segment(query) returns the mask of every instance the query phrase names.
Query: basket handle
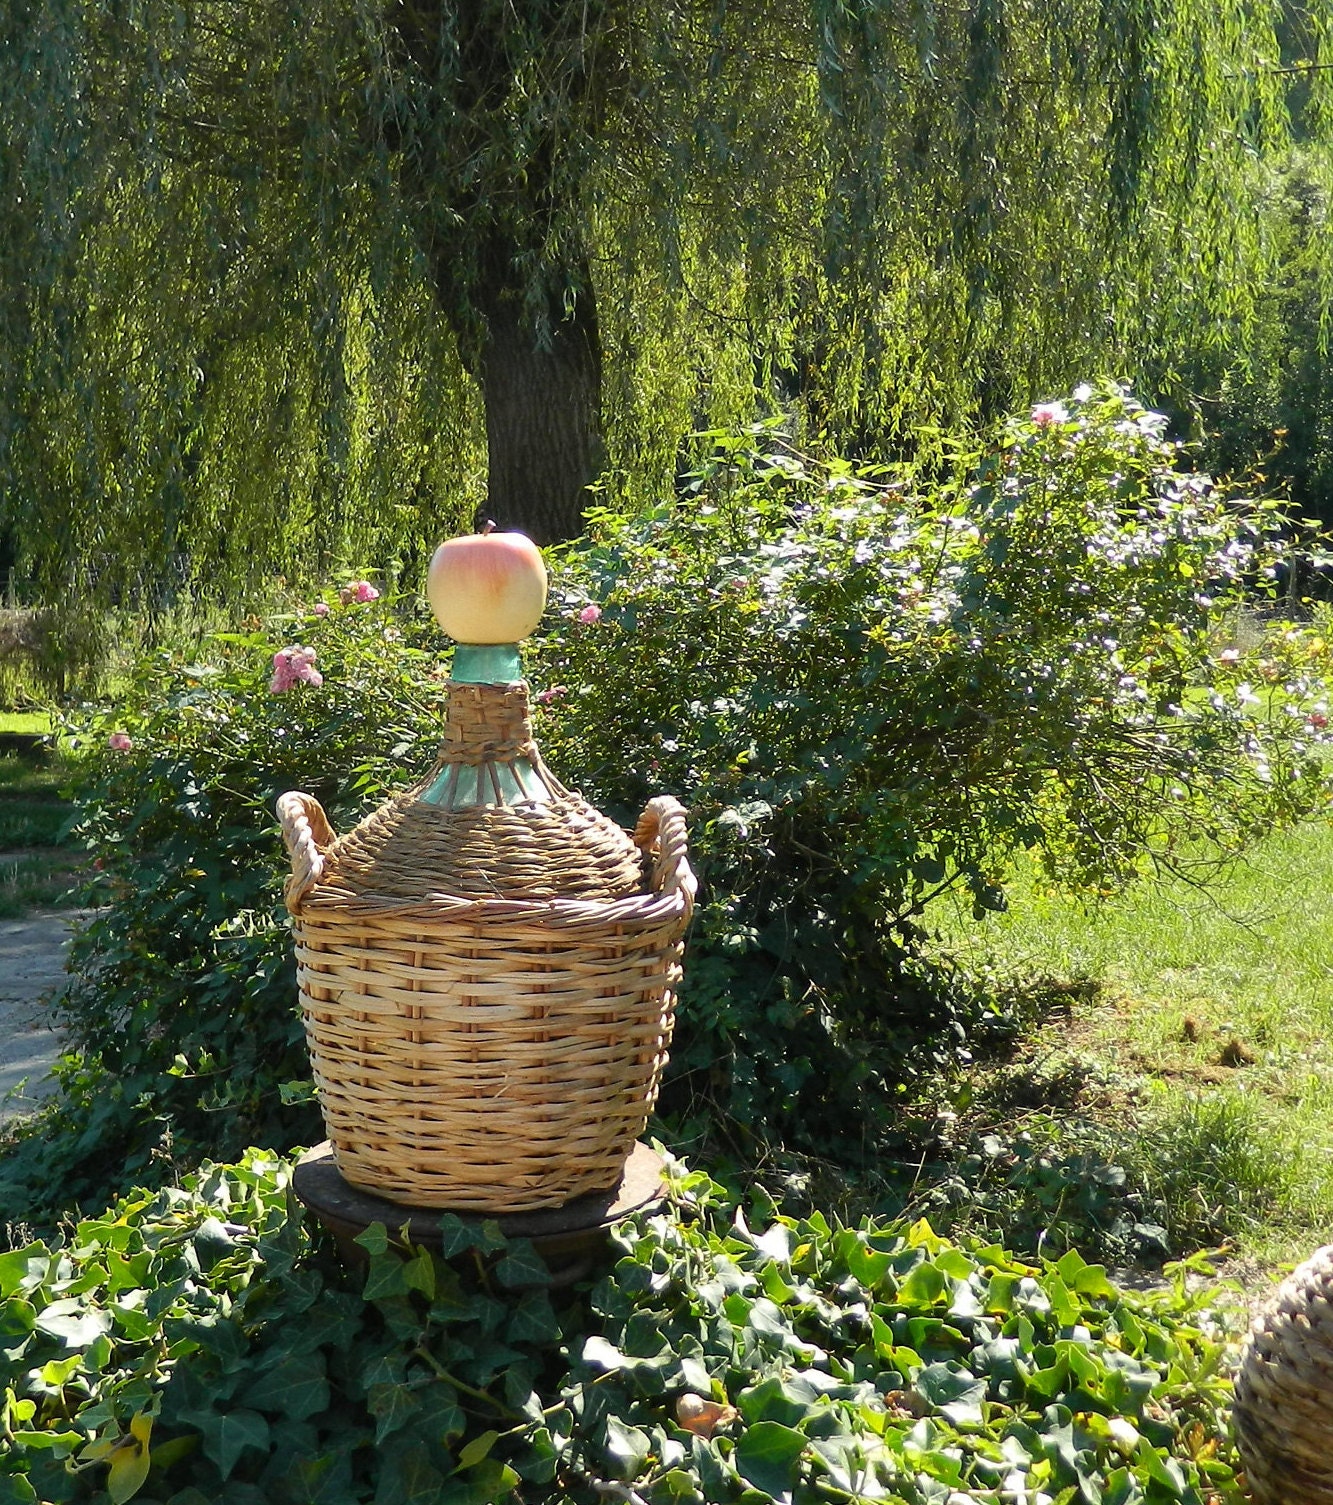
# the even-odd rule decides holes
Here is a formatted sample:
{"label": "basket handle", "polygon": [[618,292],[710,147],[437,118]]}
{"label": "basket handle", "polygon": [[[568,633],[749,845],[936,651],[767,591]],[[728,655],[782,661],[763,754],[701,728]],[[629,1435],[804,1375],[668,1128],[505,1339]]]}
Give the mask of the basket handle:
{"label": "basket handle", "polygon": [[283,838],[291,860],[292,870],[285,884],[284,897],[288,910],[295,914],[303,898],[319,881],[323,873],[326,853],[337,838],[319,802],[314,796],[293,790],[283,794],[277,801],[276,812],[281,825]]}
{"label": "basket handle", "polygon": [[683,896],[687,923],[693,909],[697,890],[697,880],[688,862],[686,810],[673,796],[659,796],[650,801],[639,818],[633,833],[634,843],[653,858],[652,888],[657,894],[668,895],[679,891]]}

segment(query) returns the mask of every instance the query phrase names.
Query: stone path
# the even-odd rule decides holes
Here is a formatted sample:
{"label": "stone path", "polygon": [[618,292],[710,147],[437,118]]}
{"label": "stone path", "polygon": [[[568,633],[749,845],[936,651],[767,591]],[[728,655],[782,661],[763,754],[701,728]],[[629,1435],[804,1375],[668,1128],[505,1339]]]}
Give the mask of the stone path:
{"label": "stone path", "polygon": [[33,913],[21,919],[0,921],[0,1123],[31,1111],[53,1087],[48,1073],[62,1050],[61,1035],[50,1026],[50,998],[64,983],[63,965],[72,923],[82,917],[79,911]]}

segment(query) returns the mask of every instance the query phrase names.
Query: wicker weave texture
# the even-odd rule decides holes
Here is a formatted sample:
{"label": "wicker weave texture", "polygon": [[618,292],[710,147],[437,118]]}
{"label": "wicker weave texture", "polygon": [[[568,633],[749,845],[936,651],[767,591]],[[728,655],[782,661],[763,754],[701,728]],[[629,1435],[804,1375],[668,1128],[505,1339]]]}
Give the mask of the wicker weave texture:
{"label": "wicker weave texture", "polygon": [[[345,835],[325,845],[320,891],[349,899],[364,894],[414,900],[433,893],[473,898],[574,899],[616,898],[643,893],[643,856],[627,833],[555,778],[533,740],[526,682],[503,685],[461,684],[450,681],[445,733],[436,764],[422,781],[385,804]],[[513,768],[518,759],[542,797],[509,803],[500,770]],[[448,795],[442,804],[421,797],[443,772]]]}
{"label": "wicker weave texture", "polygon": [[441,895],[407,901],[383,895],[352,895],[336,880],[322,882],[332,835],[316,800],[294,793],[278,803],[294,869],[287,889],[296,935],[300,996],[326,1127],[340,1172],[352,1184],[406,1205],[497,1212],[549,1207],[615,1183],[655,1101],[671,1033],[684,936],[694,905],[695,881],[688,865],[683,808],[669,797],[651,802],[634,835],[652,860],[648,891],[617,899],[478,899]]}
{"label": "wicker weave texture", "polygon": [[322,890],[348,899],[364,894],[417,900],[429,891],[451,896],[537,899],[619,897],[642,892],[643,860],[622,829],[574,794],[564,793],[546,805],[497,806],[452,810],[419,801],[412,789],[379,809],[332,845],[321,880]]}
{"label": "wicker weave texture", "polygon": [[1254,1505],[1333,1505],[1333,1246],[1326,1246],[1287,1278],[1253,1324],[1241,1354],[1235,1381],[1234,1428]]}

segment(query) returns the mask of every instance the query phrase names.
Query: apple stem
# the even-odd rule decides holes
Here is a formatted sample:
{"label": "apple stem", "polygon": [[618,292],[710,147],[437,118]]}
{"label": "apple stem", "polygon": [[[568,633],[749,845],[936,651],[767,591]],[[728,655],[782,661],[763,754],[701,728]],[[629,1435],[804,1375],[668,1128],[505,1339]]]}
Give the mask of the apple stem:
{"label": "apple stem", "polygon": [[483,536],[491,534],[496,531],[497,525],[493,519],[488,519],[481,530]]}

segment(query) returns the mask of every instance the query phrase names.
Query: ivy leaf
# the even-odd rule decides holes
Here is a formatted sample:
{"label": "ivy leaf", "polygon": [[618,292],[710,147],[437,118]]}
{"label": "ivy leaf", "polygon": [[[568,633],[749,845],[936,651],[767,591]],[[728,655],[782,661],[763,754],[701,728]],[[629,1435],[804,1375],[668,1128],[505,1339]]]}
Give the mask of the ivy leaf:
{"label": "ivy leaf", "polygon": [[1175,1459],[1162,1456],[1146,1438],[1141,1438],[1134,1459],[1152,1480],[1164,1488],[1175,1499],[1185,1499],[1187,1487],[1184,1476],[1179,1464]]}
{"label": "ivy leaf", "polygon": [[497,1505],[509,1495],[520,1482],[520,1477],[514,1469],[494,1458],[487,1458],[464,1476],[456,1476],[449,1481],[441,1497],[441,1505]]}
{"label": "ivy leaf", "polygon": [[302,1359],[290,1358],[266,1370],[257,1382],[246,1391],[245,1397],[253,1407],[302,1421],[327,1409],[330,1402],[330,1389],[325,1373],[325,1361],[321,1353]]}
{"label": "ivy leaf", "polygon": [[374,1505],[443,1505],[445,1477],[434,1465],[424,1444],[416,1442],[390,1451],[381,1470],[379,1484],[374,1497]]}
{"label": "ivy leaf", "polygon": [[350,1505],[361,1497],[352,1488],[350,1463],[345,1449],[335,1453],[325,1453],[317,1457],[298,1457],[283,1477],[284,1495],[296,1505]]}
{"label": "ivy leaf", "polygon": [[528,1290],[523,1295],[513,1313],[506,1331],[506,1336],[512,1343],[542,1345],[552,1342],[559,1335],[560,1325],[548,1296],[544,1290]]}
{"label": "ivy leaf", "polygon": [[539,1484],[549,1484],[555,1477],[560,1459],[560,1452],[555,1445],[550,1429],[540,1425],[532,1435],[523,1454],[516,1458],[514,1466],[523,1479]]}
{"label": "ivy leaf", "polygon": [[800,1432],[774,1421],[763,1420],[748,1428],[737,1444],[734,1457],[736,1469],[745,1480],[775,1500],[789,1496],[797,1483],[799,1462],[807,1446],[808,1439]]}
{"label": "ivy leaf", "polygon": [[755,1239],[755,1251],[765,1260],[785,1265],[790,1264],[793,1239],[791,1230],[783,1224],[775,1223],[762,1235]]}
{"label": "ivy leaf", "polygon": [[775,1376],[770,1376],[760,1384],[743,1391],[737,1396],[736,1407],[748,1423],[756,1423],[762,1420],[778,1421],[788,1426],[794,1426],[808,1419],[814,1407],[799,1397],[781,1380]]}
{"label": "ivy leaf", "polygon": [[402,1352],[392,1351],[380,1355],[369,1361],[362,1370],[361,1379],[368,1392],[376,1386],[389,1386],[400,1387],[406,1385],[407,1369],[407,1358]]}
{"label": "ivy leaf", "polygon": [[938,1362],[923,1367],[913,1381],[913,1389],[944,1417],[956,1426],[982,1425],[984,1421],[981,1403],[986,1393],[986,1382],[954,1364]]}
{"label": "ivy leaf", "polygon": [[47,1430],[45,1431],[23,1431],[22,1436],[23,1446],[29,1450],[52,1450],[58,1456],[64,1456],[78,1448],[85,1440],[85,1433],[66,1430]]}
{"label": "ivy leaf", "polygon": [[673,1468],[660,1478],[651,1498],[658,1500],[665,1498],[672,1501],[680,1501],[687,1505],[703,1505],[704,1497],[690,1473],[682,1468]]}
{"label": "ivy leaf", "polygon": [[651,1448],[651,1443],[647,1433],[636,1427],[624,1423],[612,1415],[607,1421],[603,1453],[609,1471],[616,1479],[633,1480],[644,1471]]}
{"label": "ivy leaf", "polygon": [[169,1440],[153,1447],[151,1452],[153,1466],[164,1469],[169,1468],[198,1449],[199,1439],[197,1435],[184,1435]]}
{"label": "ivy leaf", "polygon": [[59,1394],[66,1382],[82,1367],[83,1357],[82,1352],[77,1352],[63,1359],[48,1361],[29,1382],[31,1390],[39,1390],[45,1394]]}
{"label": "ivy leaf", "polygon": [[473,1467],[487,1457],[499,1436],[498,1431],[490,1430],[481,1434],[466,1444],[459,1454],[457,1468],[462,1471]]}
{"label": "ivy leaf", "polygon": [[123,1440],[123,1445],[117,1448],[110,1457],[107,1490],[113,1505],[125,1505],[140,1489],[146,1480],[151,1464],[147,1435],[141,1438],[136,1435]]}
{"label": "ivy leaf", "polygon": [[[475,1241],[478,1247],[485,1253],[492,1253],[504,1249],[508,1242],[496,1219],[483,1219],[476,1230]],[[527,1241],[521,1239],[514,1242],[522,1244]]]}
{"label": "ivy leaf", "polygon": [[50,1303],[35,1319],[35,1328],[47,1336],[61,1340],[70,1348],[86,1348],[99,1337],[109,1332],[112,1326],[111,1314],[102,1308],[90,1307],[75,1298]]}
{"label": "ivy leaf", "polygon": [[1091,1299],[1104,1298],[1113,1300],[1120,1294],[1108,1277],[1105,1266],[1087,1264],[1077,1252],[1071,1249],[1058,1262],[1055,1267],[1070,1291]]}
{"label": "ivy leaf", "polygon": [[582,1359],[584,1363],[595,1369],[605,1372],[614,1372],[625,1367],[626,1361],[625,1356],[612,1344],[601,1336],[593,1336],[586,1340],[582,1350]]}
{"label": "ivy leaf", "polygon": [[373,1256],[382,1255],[387,1251],[389,1244],[387,1229],[383,1223],[373,1222],[353,1241]]}
{"label": "ivy leaf", "polygon": [[23,1287],[29,1274],[29,1267],[34,1255],[33,1245],[28,1247],[11,1251],[0,1255],[0,1298],[8,1298]]}
{"label": "ivy leaf", "polygon": [[440,1237],[440,1252],[445,1259],[450,1259],[470,1248],[475,1246],[478,1241],[475,1225],[468,1224],[456,1214],[446,1212],[441,1217],[438,1225]]}
{"label": "ivy leaf", "polygon": [[370,1384],[367,1393],[367,1407],[377,1423],[375,1438],[376,1447],[381,1446],[385,1440],[407,1423],[420,1409],[420,1402],[416,1394],[400,1382]]}
{"label": "ivy leaf", "polygon": [[496,1279],[509,1288],[523,1287],[550,1286],[550,1270],[530,1242],[525,1239],[517,1239],[510,1242],[505,1254],[495,1266]]}
{"label": "ivy leaf", "polygon": [[256,1411],[241,1408],[227,1413],[192,1413],[191,1420],[201,1434],[204,1450],[217,1466],[224,1480],[229,1478],[242,1453],[249,1447],[264,1452],[269,1445],[270,1430],[268,1421]]}
{"label": "ivy leaf", "polygon": [[858,1282],[868,1289],[876,1287],[892,1263],[892,1256],[886,1252],[873,1249],[859,1241],[849,1248],[847,1256],[848,1269]]}
{"label": "ivy leaf", "polygon": [[363,1300],[372,1301],[407,1294],[409,1287],[405,1268],[406,1262],[394,1253],[371,1254],[370,1265],[362,1292]]}
{"label": "ivy leaf", "polygon": [[0,1340],[25,1338],[34,1331],[37,1313],[35,1307],[24,1298],[14,1296],[0,1304]]}
{"label": "ivy leaf", "polygon": [[946,1278],[936,1266],[928,1261],[922,1261],[902,1280],[897,1293],[897,1301],[906,1306],[915,1307],[930,1307],[940,1300],[946,1288]]}
{"label": "ivy leaf", "polygon": [[237,1242],[218,1218],[209,1217],[204,1219],[196,1230],[192,1241],[202,1269],[206,1272],[215,1264],[234,1250]]}
{"label": "ivy leaf", "polygon": [[429,1301],[434,1299],[436,1288],[435,1262],[429,1250],[422,1248],[414,1257],[403,1264],[402,1275],[406,1288],[421,1292]]}

